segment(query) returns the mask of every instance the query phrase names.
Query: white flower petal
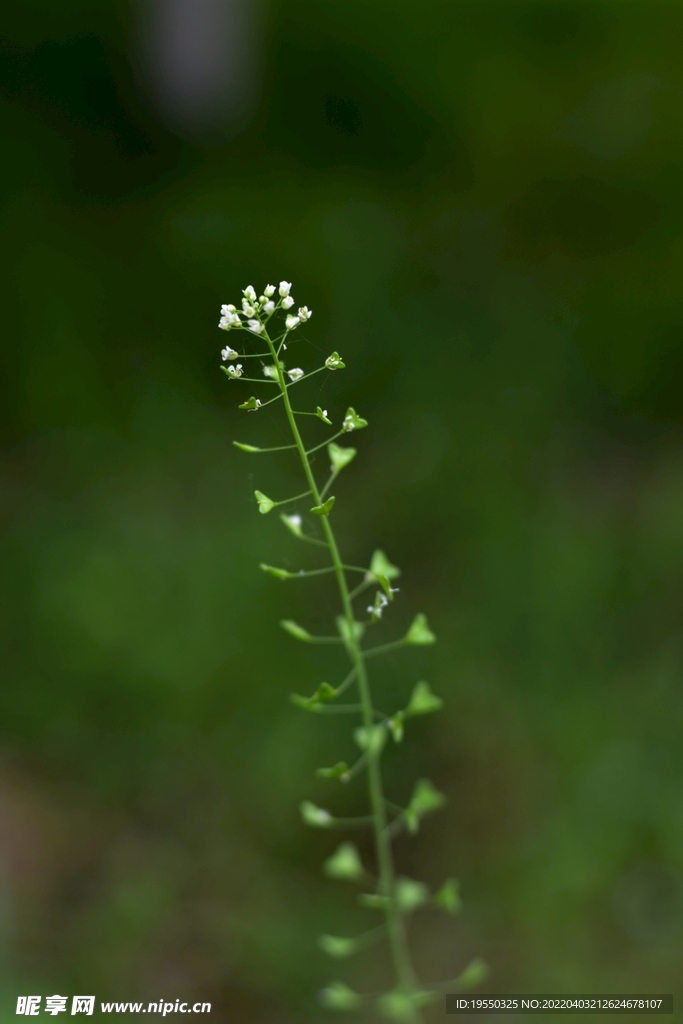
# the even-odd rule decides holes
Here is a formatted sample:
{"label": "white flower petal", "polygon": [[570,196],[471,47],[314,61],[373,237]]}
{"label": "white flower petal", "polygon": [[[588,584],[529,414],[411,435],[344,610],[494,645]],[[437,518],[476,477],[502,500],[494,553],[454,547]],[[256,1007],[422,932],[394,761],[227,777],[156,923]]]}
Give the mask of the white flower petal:
{"label": "white flower petal", "polygon": [[229,330],[234,326],[240,325],[240,319],[238,315],[233,313],[228,312],[222,316],[219,322],[219,328],[225,330]]}
{"label": "white flower petal", "polygon": [[300,380],[304,375],[304,371],[300,368],[294,368],[286,372],[293,382]]}
{"label": "white flower petal", "polygon": [[263,330],[263,325],[259,321],[254,319],[247,320],[248,329],[252,332],[256,334],[260,334]]}
{"label": "white flower petal", "polygon": [[286,326],[287,330],[291,330],[297,327],[300,322],[300,320],[298,316],[291,315],[286,318]]}
{"label": "white flower petal", "polygon": [[279,295],[282,297],[289,296],[291,288],[291,282],[281,281],[279,287]]}

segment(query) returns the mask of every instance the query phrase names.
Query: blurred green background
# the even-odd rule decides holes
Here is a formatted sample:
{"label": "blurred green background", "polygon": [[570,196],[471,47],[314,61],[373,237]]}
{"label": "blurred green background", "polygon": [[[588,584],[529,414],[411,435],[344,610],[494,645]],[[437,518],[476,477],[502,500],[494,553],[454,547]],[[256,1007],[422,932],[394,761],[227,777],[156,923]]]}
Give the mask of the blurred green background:
{"label": "blurred green background", "polygon": [[219,373],[218,306],[238,299],[243,287],[286,278],[316,314],[296,358],[306,365],[338,348],[349,369],[304,388],[337,419],[350,402],[371,422],[339,490],[335,515],[349,560],[381,547],[402,567],[401,593],[382,635],[402,629],[416,611],[425,610],[441,641],[429,651],[391,660],[374,675],[382,703],[398,705],[421,676],[448,702],[446,712],[414,727],[388,766],[390,796],[404,801],[416,775],[428,775],[449,796],[448,808],[396,849],[400,871],[437,884],[449,873],[461,879],[465,910],[455,921],[426,913],[416,926],[415,953],[425,979],[454,976],[476,955],[490,962],[489,991],[683,991],[683,650],[683,6],[672,2],[285,0],[245,12],[224,34],[240,79],[184,106],[168,84],[178,63],[161,30],[181,0],[141,10],[113,0],[21,0],[0,14],[2,135],[3,681],[0,690],[0,875],[2,1020],[13,1018],[18,993],[93,992],[103,999],[208,998],[218,1020],[279,1023],[323,1020],[314,992],[333,976],[381,988],[383,964],[330,962],[314,938],[373,923],[319,868],[338,838],[304,830],[297,811],[302,797],[357,812],[362,789],[337,793],[312,773],[351,751],[345,728],[298,713],[286,698],[342,671],[334,657],[298,646],[276,627],[284,614],[324,630],[336,603],[327,583],[284,587],[258,573],[259,560],[294,566],[303,555],[275,518],[256,515],[253,487],[278,495],[299,487],[293,462],[239,454],[229,442],[282,437],[278,413],[247,416],[235,407],[247,394]]}

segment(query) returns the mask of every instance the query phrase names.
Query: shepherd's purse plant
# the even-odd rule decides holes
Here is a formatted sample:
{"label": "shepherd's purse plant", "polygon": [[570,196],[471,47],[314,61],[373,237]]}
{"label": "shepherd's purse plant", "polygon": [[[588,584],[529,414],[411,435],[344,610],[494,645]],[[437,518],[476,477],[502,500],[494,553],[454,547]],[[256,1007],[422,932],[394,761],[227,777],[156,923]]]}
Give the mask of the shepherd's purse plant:
{"label": "shepherd's purse plant", "polygon": [[[350,663],[348,675],[335,686],[323,681],[309,697],[293,693],[291,699],[301,710],[315,715],[347,714],[359,720],[352,734],[360,754],[353,765],[343,761],[318,769],[317,776],[344,784],[363,774],[367,781],[369,813],[356,818],[341,818],[305,799],[300,807],[304,824],[317,829],[372,829],[376,862],[372,870],[363,864],[356,845],[345,840],[322,866],[327,877],[354,882],[367,891],[359,893],[358,903],[382,916],[382,924],[361,936],[321,935],[319,945],[332,959],[346,958],[384,938],[388,943],[394,972],[390,988],[382,993],[361,995],[341,981],[332,981],[319,993],[322,1004],[331,1010],[352,1011],[374,1006],[382,1016],[403,1024],[421,1024],[423,1008],[436,1000],[445,989],[469,987],[482,979],[486,967],[477,959],[448,982],[424,984],[416,978],[406,933],[411,915],[430,904],[454,915],[460,908],[458,883],[450,878],[433,894],[423,882],[395,875],[392,840],[401,832],[417,834],[422,818],[442,807],[444,797],[427,778],[417,779],[406,807],[396,805],[385,797],[381,766],[382,753],[387,742],[400,743],[410,718],[438,711],[443,703],[424,680],[416,683],[405,706],[387,716],[374,707],[367,665],[375,657],[409,646],[432,645],[436,640],[424,614],[417,614],[402,639],[368,648],[364,642],[370,626],[378,622],[395,597],[399,570],[377,549],[366,566],[347,565],[343,560],[331,521],[336,498],[331,492],[341,472],[356,457],[356,448],[339,446],[336,441],[369,425],[351,406],[345,411],[340,428],[323,442],[304,440],[302,428],[311,416],[331,428],[334,422],[320,405],[313,411],[293,408],[291,390],[315,374],[340,371],[345,365],[337,351],[328,356],[322,365],[308,372],[297,366],[286,368],[285,354],[313,313],[304,305],[295,312],[290,282],[282,281],[278,286],[268,285],[259,297],[251,286],[244,289],[240,307],[223,305],[219,327],[228,332],[241,331],[260,351],[239,351],[228,344],[222,349],[222,369],[230,380],[262,385],[273,394],[247,398],[238,408],[252,413],[280,400],[293,439],[291,444],[262,448],[235,440],[236,447],[251,454],[290,451],[298,455],[306,482],[305,492],[277,501],[258,489],[254,493],[260,514],[305,502],[312,520],[306,525],[297,511],[280,512],[282,523],[299,541],[316,548],[324,558],[323,565],[294,572],[262,563],[261,569],[280,581],[330,575],[336,580],[340,603],[334,635],[316,636],[292,619],[282,619],[281,626],[292,638],[307,644],[336,644],[344,647]],[[321,484],[314,473],[311,455],[326,446],[330,464],[329,477]],[[339,698],[355,687],[355,703],[339,703]],[[356,601],[361,603],[362,618],[356,609]]]}

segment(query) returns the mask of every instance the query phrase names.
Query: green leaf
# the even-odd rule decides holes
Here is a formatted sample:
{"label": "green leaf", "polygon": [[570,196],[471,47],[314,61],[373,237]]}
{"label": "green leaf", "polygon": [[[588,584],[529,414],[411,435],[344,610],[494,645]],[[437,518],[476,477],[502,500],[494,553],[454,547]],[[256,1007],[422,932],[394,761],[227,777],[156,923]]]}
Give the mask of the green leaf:
{"label": "green leaf", "polygon": [[290,693],[290,699],[297,707],[307,711],[317,712],[322,711],[324,705],[337,696],[337,691],[328,683],[321,683],[310,697],[303,697],[298,693]]}
{"label": "green leaf", "polygon": [[489,972],[489,966],[482,960],[476,957],[458,977],[453,983],[460,990],[471,988],[480,984],[487,976]]}
{"label": "green leaf", "polygon": [[258,447],[234,441],[233,440],[233,445],[242,451],[250,453],[261,452],[262,449]]}
{"label": "green leaf", "polygon": [[[352,635],[349,629],[347,620],[344,616],[340,615],[336,617],[336,622],[339,633],[346,644],[351,643]],[[360,640],[365,632],[365,626],[362,622],[353,622],[353,632],[356,640]]]}
{"label": "green leaf", "polygon": [[324,934],[319,937],[318,942],[319,948],[332,957],[337,958],[345,958],[351,955],[356,951],[357,947],[356,941],[351,938],[340,937]]}
{"label": "green leaf", "polygon": [[239,405],[238,408],[250,411],[254,411],[258,409],[261,405],[260,400],[252,396],[245,402]]}
{"label": "green leaf", "polygon": [[325,809],[319,807],[311,802],[306,800],[300,804],[300,810],[302,818],[305,824],[315,828],[328,828],[331,826],[333,819],[332,815]]}
{"label": "green leaf", "polygon": [[331,495],[325,502],[310,509],[311,513],[321,516],[328,516],[330,513],[335,502],[335,497]]}
{"label": "green leaf", "polygon": [[296,537],[300,538],[303,536],[301,526],[302,528],[302,520],[300,515],[294,514],[289,515],[285,513],[280,513],[280,519],[284,524]]}
{"label": "green leaf", "polygon": [[328,702],[334,699],[337,695],[336,690],[326,682],[322,682],[318,687],[314,695],[315,699],[322,702]]}
{"label": "green leaf", "polygon": [[322,705],[334,699],[338,694],[328,683],[324,682],[319,685],[314,694],[310,697],[304,697],[296,693],[290,694],[290,700],[297,706],[305,710],[313,712],[318,712],[322,710]]}
{"label": "green leaf", "polygon": [[332,442],[327,446],[328,454],[330,459],[332,471],[337,474],[351,462],[357,454],[357,450],[353,448],[343,448]]}
{"label": "green leaf", "polygon": [[260,569],[277,579],[284,580],[290,579],[295,575],[286,570],[268,565],[265,563],[260,563]]}
{"label": "green leaf", "polygon": [[436,810],[442,807],[445,802],[445,796],[436,789],[428,779],[421,779],[416,782],[411,800],[411,806],[420,814],[425,814]]}
{"label": "green leaf", "polygon": [[266,514],[274,508],[278,503],[274,501],[258,490],[254,492],[259,508],[259,512],[262,514]]}
{"label": "green leaf", "polygon": [[456,914],[461,910],[462,904],[459,889],[459,884],[457,880],[450,878],[445,881],[443,885],[433,898],[434,903],[449,913]]}
{"label": "green leaf", "polygon": [[409,703],[405,711],[405,716],[411,716],[425,714],[437,711],[443,707],[443,701],[431,691],[429,684],[423,681],[419,681],[413,689]]}
{"label": "green leaf", "polygon": [[359,747],[370,756],[376,756],[383,748],[386,738],[386,731],[382,725],[373,725],[369,729],[363,726],[359,727],[354,730],[354,738]]}
{"label": "green leaf", "polygon": [[308,630],[304,630],[303,626],[299,626],[299,624],[294,622],[293,618],[284,618],[280,624],[285,631],[287,633],[296,640],[302,640],[306,643],[309,643],[313,639]]}
{"label": "green leaf", "polygon": [[405,644],[422,645],[428,645],[436,642],[436,637],[428,626],[427,619],[424,614],[419,613],[414,619],[403,641]]}
{"label": "green leaf", "polygon": [[322,703],[311,698],[307,698],[296,693],[292,693],[289,697],[291,702],[301,709],[313,713],[321,713],[323,708]]}
{"label": "green leaf", "polygon": [[394,991],[383,994],[377,1001],[377,1008],[382,1015],[400,1024],[414,1024],[418,1019],[413,999],[406,993],[399,991]]}
{"label": "green leaf", "polygon": [[338,353],[335,350],[325,361],[325,366],[331,370],[336,370],[345,368],[345,365]]}
{"label": "green leaf", "polygon": [[355,881],[359,881],[366,875],[356,846],[349,842],[344,842],[337,849],[333,855],[324,862],[323,867],[324,873],[331,878]]}
{"label": "green leaf", "polygon": [[327,1009],[346,1012],[358,1010],[362,1004],[362,997],[356,993],[342,982],[334,981],[320,992],[319,997],[321,1004]]}
{"label": "green leaf", "polygon": [[349,407],[343,420],[342,429],[345,432],[361,429],[368,426],[368,421],[358,416],[353,407]]}
{"label": "green leaf", "polygon": [[437,992],[425,990],[417,991],[408,994],[399,990],[395,990],[381,996],[377,1001],[376,1005],[380,1013],[399,1024],[413,1024],[420,1019],[415,1012],[417,1007],[422,1007],[432,1004],[438,1000],[439,996]]}
{"label": "green leaf", "polygon": [[370,565],[370,571],[375,577],[383,576],[388,580],[392,580],[400,576],[400,569],[389,562],[383,551],[378,549],[373,553]]}
{"label": "green leaf", "polygon": [[332,425],[332,421],[327,417],[327,412],[323,410],[320,406],[317,406],[316,411],[316,416],[328,425]]}
{"label": "green leaf", "polygon": [[405,913],[410,913],[426,903],[429,898],[429,891],[427,887],[424,883],[407,878],[399,878],[396,883],[395,890],[396,903],[399,909]]}
{"label": "green leaf", "polygon": [[420,819],[425,815],[438,809],[445,803],[445,798],[433,785],[428,779],[421,779],[416,782],[410,803],[404,812],[404,816],[409,832],[414,833],[418,832]]}
{"label": "green leaf", "polygon": [[357,901],[363,906],[369,909],[380,910],[386,910],[391,907],[392,901],[390,897],[376,893],[371,894],[360,894]]}
{"label": "green leaf", "polygon": [[283,629],[293,637],[304,642],[309,642],[313,639],[309,632],[292,620],[281,620],[280,624]]}
{"label": "green leaf", "polygon": [[316,770],[316,775],[321,778],[330,779],[340,779],[340,781],[348,781],[348,766],[346,762],[341,761],[331,767],[327,768],[320,768]]}
{"label": "green leaf", "polygon": [[400,711],[394,714],[387,723],[393,738],[396,743],[400,743],[402,741],[404,733],[404,712]]}

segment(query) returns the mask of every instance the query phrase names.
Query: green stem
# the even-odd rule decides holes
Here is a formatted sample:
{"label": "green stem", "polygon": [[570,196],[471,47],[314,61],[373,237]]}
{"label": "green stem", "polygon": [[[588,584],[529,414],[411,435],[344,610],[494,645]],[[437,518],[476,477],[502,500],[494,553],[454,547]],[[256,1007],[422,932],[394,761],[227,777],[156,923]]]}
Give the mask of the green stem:
{"label": "green stem", "polygon": [[[368,784],[379,876],[379,892],[392,900],[385,913],[390,947],[397,984],[400,990],[409,995],[415,992],[417,987],[407,942],[403,918],[397,910],[393,901],[395,890],[395,874],[390,833],[388,829],[379,753],[375,753],[368,757]],[[375,716],[365,662],[355,630],[355,619],[343,564],[329,517],[321,517],[336,576],[348,634],[347,651],[356,674],[361,702],[361,715],[364,726],[368,731],[373,727]],[[265,331],[263,336],[267,342],[276,366],[286,414],[311,493],[317,505],[322,504],[321,496],[295,419],[282,369],[273,344]],[[414,1024],[420,1024],[422,1016],[419,1010],[414,1008]]]}

